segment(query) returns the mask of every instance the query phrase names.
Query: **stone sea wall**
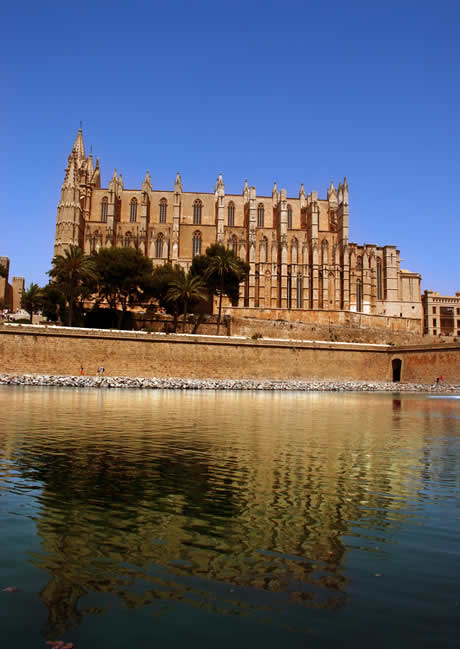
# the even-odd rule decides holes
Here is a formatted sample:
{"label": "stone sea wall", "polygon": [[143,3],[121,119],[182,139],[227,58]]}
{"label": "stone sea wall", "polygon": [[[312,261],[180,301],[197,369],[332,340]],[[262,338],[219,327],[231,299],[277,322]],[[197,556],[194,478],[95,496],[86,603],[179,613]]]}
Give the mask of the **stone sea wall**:
{"label": "stone sea wall", "polygon": [[184,379],[275,380],[300,381],[325,380],[379,382],[393,380],[393,361],[401,362],[401,382],[432,384],[437,376],[443,375],[447,384],[460,384],[460,344],[398,347],[385,345],[272,339],[254,340],[242,337],[175,335],[139,332],[124,332],[24,325],[1,325],[0,330],[0,373],[13,374],[77,375],[82,365],[84,375],[96,375],[97,368],[103,365],[107,377],[155,377],[162,380],[177,377]]}

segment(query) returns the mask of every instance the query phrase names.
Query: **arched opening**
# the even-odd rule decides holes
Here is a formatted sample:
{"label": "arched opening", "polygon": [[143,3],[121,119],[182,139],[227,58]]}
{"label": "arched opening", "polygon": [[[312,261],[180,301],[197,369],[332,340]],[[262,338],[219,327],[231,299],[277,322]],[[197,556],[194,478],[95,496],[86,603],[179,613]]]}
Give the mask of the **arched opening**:
{"label": "arched opening", "polygon": [[397,358],[396,358],[392,360],[392,366],[393,382],[400,382],[401,378],[401,371],[402,363],[401,359]]}

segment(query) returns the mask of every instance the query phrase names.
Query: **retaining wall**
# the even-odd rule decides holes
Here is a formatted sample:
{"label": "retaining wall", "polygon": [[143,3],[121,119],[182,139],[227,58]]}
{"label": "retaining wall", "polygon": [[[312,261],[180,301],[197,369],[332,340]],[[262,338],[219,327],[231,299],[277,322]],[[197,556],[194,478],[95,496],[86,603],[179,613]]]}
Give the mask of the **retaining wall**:
{"label": "retaining wall", "polygon": [[433,381],[434,377],[441,374],[450,382],[460,382],[460,345],[456,344],[426,348],[422,345],[418,348],[324,342],[258,340],[205,336],[173,335],[133,332],[122,332],[31,326],[2,325],[0,329],[0,372],[11,373],[63,374],[77,375],[82,364],[85,374],[96,374],[97,366],[104,365],[107,376],[153,376],[158,377],[303,379],[318,378],[392,381],[392,359],[402,358],[402,381]]}

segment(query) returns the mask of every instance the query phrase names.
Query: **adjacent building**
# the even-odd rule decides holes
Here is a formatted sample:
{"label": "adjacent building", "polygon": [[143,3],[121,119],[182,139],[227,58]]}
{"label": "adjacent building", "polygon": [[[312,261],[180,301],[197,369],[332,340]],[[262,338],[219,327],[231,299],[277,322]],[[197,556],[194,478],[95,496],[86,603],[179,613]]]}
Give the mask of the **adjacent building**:
{"label": "adjacent building", "polygon": [[428,335],[437,336],[449,336],[460,337],[460,292],[456,292],[455,296],[442,296],[437,292],[430,290],[425,290],[422,298],[424,313],[424,333]]}
{"label": "adjacent building", "polygon": [[179,172],[170,190],[154,188],[148,171],[139,188],[125,188],[121,174],[115,171],[107,187],[102,187],[99,160],[94,163],[92,154],[86,156],[81,128],[69,157],[57,212],[55,254],[60,254],[71,245],[78,245],[87,253],[105,246],[136,246],[157,264],[172,262],[188,268],[194,256],[205,252],[207,246],[218,241],[230,248],[250,264],[250,275],[242,290],[238,307],[227,306],[227,312],[239,312],[245,315],[304,320],[333,323],[343,321],[344,314],[352,313],[375,317],[365,319],[373,326],[398,328],[422,333],[421,275],[400,268],[400,253],[395,245],[357,244],[349,241],[349,190],[346,178],[336,186],[331,182],[325,198],[319,198],[316,190],[307,194],[302,183],[297,196],[290,196],[274,182],[271,196],[262,196],[245,180],[241,194],[227,194],[221,173],[212,192],[184,191]]}
{"label": "adjacent building", "polygon": [[23,277],[19,277],[13,276],[10,285],[9,281],[10,263],[10,259],[5,256],[0,256],[0,265],[6,269],[6,277],[0,277],[0,308],[4,308],[16,311],[20,309],[21,303],[21,297],[25,287],[25,281]]}

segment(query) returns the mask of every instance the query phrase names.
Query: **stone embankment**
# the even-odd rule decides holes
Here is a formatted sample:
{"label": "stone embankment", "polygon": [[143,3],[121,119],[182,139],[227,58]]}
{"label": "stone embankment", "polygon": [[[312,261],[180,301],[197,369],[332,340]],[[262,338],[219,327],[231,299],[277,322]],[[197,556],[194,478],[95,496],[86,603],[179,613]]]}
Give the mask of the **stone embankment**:
{"label": "stone embankment", "polygon": [[308,381],[298,380],[210,379],[105,377],[93,376],[33,375],[22,375],[0,374],[0,385],[50,386],[55,387],[89,388],[142,389],[206,390],[231,390],[296,391],[371,392],[411,392],[460,393],[460,385],[439,384],[425,384],[357,381],[329,380],[312,379]]}

